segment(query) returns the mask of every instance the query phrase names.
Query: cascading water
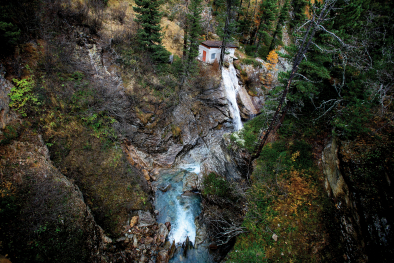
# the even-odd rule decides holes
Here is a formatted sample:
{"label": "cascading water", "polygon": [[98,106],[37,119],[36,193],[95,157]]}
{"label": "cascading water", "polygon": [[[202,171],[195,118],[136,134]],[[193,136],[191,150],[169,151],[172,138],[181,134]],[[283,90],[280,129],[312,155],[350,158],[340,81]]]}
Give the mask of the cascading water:
{"label": "cascading water", "polygon": [[[200,164],[187,164],[181,166],[177,169],[163,170],[155,184],[158,189],[156,192],[155,207],[159,212],[156,220],[160,223],[171,222],[171,230],[168,237],[171,244],[174,240],[177,246],[177,250],[170,262],[191,262],[195,263],[202,262],[213,262],[208,247],[208,241],[202,240],[204,236],[201,229],[197,229],[195,222],[195,218],[201,213],[201,198],[199,194],[188,191],[185,192],[185,186],[190,177],[200,174]],[[236,95],[239,87],[235,69],[231,62],[229,68],[222,68],[222,77],[225,90],[233,120],[234,126],[234,130],[239,130],[243,127],[238,106],[236,99]],[[194,248],[189,249],[185,258],[184,250],[180,248],[185,242],[188,237]]]}
{"label": "cascading water", "polygon": [[[200,172],[199,165],[188,165],[177,169],[163,171],[159,179],[156,183],[158,187],[155,200],[155,207],[159,212],[156,220],[160,223],[171,222],[171,230],[168,237],[171,244],[174,240],[178,249],[173,258],[169,262],[213,262],[210,258],[207,243],[201,242],[197,244],[195,219],[201,212],[201,198],[199,194],[191,192],[183,193],[184,185],[188,177]],[[180,247],[186,241],[187,236],[194,247],[187,252],[187,258]]]}
{"label": "cascading water", "polygon": [[230,105],[230,110],[233,118],[234,126],[235,130],[239,130],[243,127],[238,106],[236,99],[236,95],[239,88],[238,82],[238,78],[237,78],[235,69],[232,63],[231,62],[228,69],[224,67],[222,69],[222,75],[223,83],[225,87],[226,95]]}

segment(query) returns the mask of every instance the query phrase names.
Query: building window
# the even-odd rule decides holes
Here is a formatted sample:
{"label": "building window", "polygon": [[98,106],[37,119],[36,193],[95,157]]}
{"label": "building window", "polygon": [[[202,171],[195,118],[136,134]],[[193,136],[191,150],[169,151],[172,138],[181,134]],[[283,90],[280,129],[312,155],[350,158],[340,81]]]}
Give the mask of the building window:
{"label": "building window", "polygon": [[214,60],[215,59],[215,55],[217,54],[214,53],[212,54],[211,55],[211,60]]}

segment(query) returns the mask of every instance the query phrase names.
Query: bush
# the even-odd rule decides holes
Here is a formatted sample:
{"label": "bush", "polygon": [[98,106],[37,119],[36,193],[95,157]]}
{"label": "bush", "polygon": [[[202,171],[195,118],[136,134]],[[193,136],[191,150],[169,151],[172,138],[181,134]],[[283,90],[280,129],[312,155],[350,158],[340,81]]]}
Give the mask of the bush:
{"label": "bush", "polygon": [[126,17],[127,5],[128,4],[121,4],[116,7],[113,8],[112,11],[111,15],[113,20],[119,21],[122,25],[124,22],[124,18]]}
{"label": "bush", "polygon": [[267,126],[267,120],[265,115],[264,114],[260,114],[260,115],[245,123],[244,127],[241,131],[240,134],[241,140],[242,138],[245,142],[244,147],[251,153],[254,151],[258,137],[260,133],[260,130]]}
{"label": "bush", "polygon": [[17,44],[18,41],[21,33],[20,29],[16,26],[14,24],[1,21],[0,22],[0,39],[1,43],[5,44],[6,47],[11,47]]}
{"label": "bush", "polygon": [[229,192],[229,183],[223,178],[216,174],[212,172],[205,177],[203,182],[204,188],[203,195],[212,195],[220,197],[224,197],[228,196]]}
{"label": "bush", "polygon": [[245,58],[241,60],[242,63],[248,65],[252,65],[257,68],[261,66],[261,63],[257,61],[253,58]]}
{"label": "bush", "polygon": [[16,139],[19,135],[19,126],[17,123],[17,126],[9,125],[8,124],[2,132],[4,134],[0,135],[0,145],[2,145],[9,144],[12,140]]}
{"label": "bush", "polygon": [[37,108],[41,103],[38,100],[37,96],[33,93],[33,89],[35,85],[35,82],[32,77],[28,77],[30,78],[20,80],[14,79],[13,80],[16,86],[12,88],[10,94],[11,101],[9,105],[22,115],[24,117],[26,117],[28,112],[33,108]]}

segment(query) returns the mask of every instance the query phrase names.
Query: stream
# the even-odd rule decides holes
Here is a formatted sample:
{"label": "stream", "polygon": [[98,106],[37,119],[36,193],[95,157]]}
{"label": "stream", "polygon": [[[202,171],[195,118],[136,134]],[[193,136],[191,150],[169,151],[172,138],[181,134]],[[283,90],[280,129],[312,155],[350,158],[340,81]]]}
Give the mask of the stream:
{"label": "stream", "polygon": [[[198,226],[196,218],[201,212],[201,195],[197,192],[193,192],[190,187],[191,181],[197,183],[197,178],[200,171],[200,162],[204,156],[198,156],[198,160],[193,163],[184,163],[177,168],[162,170],[158,179],[154,184],[157,189],[154,203],[155,209],[159,211],[157,217],[157,221],[163,224],[167,222],[171,222],[171,230],[168,236],[170,243],[175,242],[177,249],[173,257],[169,262],[191,262],[196,263],[201,262],[214,262],[212,257],[209,252],[209,241],[206,234],[204,226]],[[233,65],[231,62],[229,68],[222,68],[222,74],[223,84],[228,102],[231,115],[233,122],[233,130],[238,130],[243,127],[236,99],[238,88],[238,79]],[[184,246],[188,246],[187,252],[185,256]],[[189,244],[185,244],[188,237]]]}

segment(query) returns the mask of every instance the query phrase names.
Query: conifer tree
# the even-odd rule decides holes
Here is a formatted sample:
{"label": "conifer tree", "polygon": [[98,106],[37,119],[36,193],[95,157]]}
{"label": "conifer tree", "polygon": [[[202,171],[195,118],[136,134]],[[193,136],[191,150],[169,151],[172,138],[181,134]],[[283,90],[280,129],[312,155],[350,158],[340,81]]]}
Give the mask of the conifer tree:
{"label": "conifer tree", "polygon": [[273,34],[271,43],[269,49],[269,51],[273,50],[280,42],[281,44],[282,36],[282,29],[284,24],[287,20],[289,16],[288,14],[289,12],[289,6],[290,8],[289,0],[286,0],[282,8],[281,9],[279,16],[279,20],[278,20],[274,34]]}
{"label": "conifer tree", "polygon": [[292,1],[293,13],[293,18],[290,23],[291,26],[294,27],[301,21],[305,21],[307,18],[306,13],[306,9],[308,5],[309,7],[309,0],[294,0]]}
{"label": "conifer tree", "polygon": [[162,45],[162,36],[160,23],[162,15],[159,10],[162,1],[156,0],[134,0],[137,6],[133,7],[134,11],[138,13],[135,20],[139,25],[140,27],[137,34],[139,42],[142,48],[147,51],[151,53],[152,58],[156,61],[167,62],[169,57],[169,53]]}
{"label": "conifer tree", "polygon": [[217,30],[218,34],[220,37],[222,41],[221,51],[220,58],[219,60],[220,68],[223,66],[226,47],[236,33],[237,31],[238,23],[234,20],[236,20],[236,8],[238,1],[236,0],[226,0],[226,6],[225,4],[226,9],[225,13],[222,13],[220,18],[219,16],[219,24]]}
{"label": "conifer tree", "polygon": [[265,46],[260,53],[261,56],[266,57],[269,51],[268,48],[271,42],[272,38],[270,35],[274,29],[273,25],[277,15],[277,0],[267,0],[261,3],[261,14],[260,23],[256,37],[257,42],[255,52],[255,56],[259,50],[262,41]]}
{"label": "conifer tree", "polygon": [[199,54],[199,38],[201,31],[201,17],[202,9],[201,4],[202,0],[191,0],[190,6],[189,4],[188,8],[188,12],[186,16],[186,23],[187,33],[184,35],[187,40],[184,45],[184,49],[183,54],[184,54],[183,61],[181,87],[189,75],[194,75],[197,70],[197,62],[195,59]]}

